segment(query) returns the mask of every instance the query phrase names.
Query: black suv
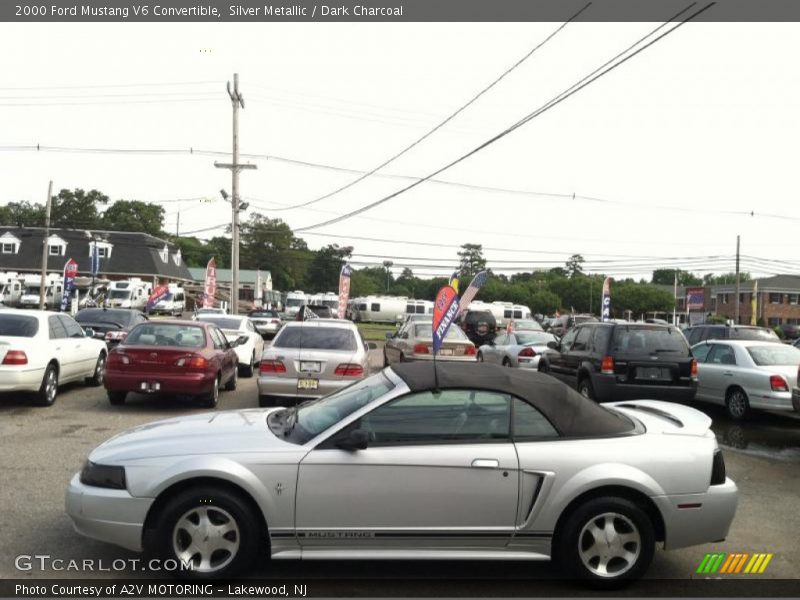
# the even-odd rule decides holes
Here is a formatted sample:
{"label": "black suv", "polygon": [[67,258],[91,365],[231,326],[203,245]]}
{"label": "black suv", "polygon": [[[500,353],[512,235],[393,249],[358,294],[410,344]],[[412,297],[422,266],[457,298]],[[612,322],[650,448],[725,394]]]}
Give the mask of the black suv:
{"label": "black suv", "polygon": [[495,338],[497,326],[495,317],[492,312],[485,310],[467,310],[460,320],[460,325],[470,341],[477,347],[488,343]]}
{"label": "black suv", "polygon": [[568,331],[560,341],[548,344],[550,351],[540,357],[539,370],[547,372],[576,388],[581,394],[598,402],[637,399],[648,399],[690,401],[694,398],[697,386],[697,364],[681,331],[677,327],[652,324],[625,324],[596,322],[581,324]]}
{"label": "black suv", "polygon": [[686,328],[683,332],[690,345],[693,346],[698,343],[706,340],[729,339],[776,342],[780,341],[776,333],[768,328],[752,326],[737,325],[709,324],[707,325],[700,325]]}

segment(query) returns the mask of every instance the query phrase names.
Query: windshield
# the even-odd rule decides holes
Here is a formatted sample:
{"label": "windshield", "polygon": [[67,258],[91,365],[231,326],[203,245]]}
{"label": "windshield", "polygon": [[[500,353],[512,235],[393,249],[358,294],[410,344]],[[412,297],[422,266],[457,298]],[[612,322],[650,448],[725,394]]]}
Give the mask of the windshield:
{"label": "windshield", "polygon": [[326,306],[332,309],[338,309],[338,305],[339,305],[338,299],[336,300],[324,300],[323,303]]}
{"label": "windshield", "polygon": [[97,309],[85,309],[77,313],[76,320],[81,323],[99,323],[124,324],[131,321],[134,313],[130,313],[125,311],[116,311]]}
{"label": "windshield", "polygon": [[286,302],[286,306],[289,307],[301,306],[301,305],[305,304],[305,300],[301,298],[288,298]]}
{"label": "windshield", "polygon": [[674,353],[689,356],[690,352],[689,347],[682,333],[675,328],[655,326],[651,327],[631,327],[619,326],[615,328],[612,345],[612,352],[617,353],[648,354],[661,353]]}
{"label": "windshield", "polygon": [[148,323],[136,326],[122,343],[127,346],[135,345],[144,346],[173,346],[193,348],[201,348],[205,346],[205,337],[202,327],[188,325],[153,323]]}
{"label": "windshield", "polygon": [[774,345],[754,346],[747,347],[747,350],[756,365],[763,366],[795,366],[800,365],[800,349],[792,346],[773,344]]}
{"label": "windshield", "polygon": [[532,344],[538,344],[545,345],[549,342],[557,340],[554,335],[542,332],[529,332],[515,332],[515,335],[519,344],[523,345]]}
{"label": "windshield", "polygon": [[25,289],[25,294],[28,295],[39,295],[40,293],[40,286],[27,286]]}
{"label": "windshield", "polygon": [[774,341],[779,339],[776,333],[772,330],[756,328],[739,328],[735,327],[730,330],[730,339],[734,339],[760,341]]}
{"label": "windshield", "polygon": [[[432,322],[415,325],[414,337],[418,339],[432,339]],[[451,326],[448,330],[445,339],[452,340],[467,340],[466,335],[458,327]]]}
{"label": "windshield", "polygon": [[378,373],[323,398],[300,405],[296,412],[296,422],[301,429],[302,443],[307,441],[394,388],[394,386],[383,373]]}
{"label": "windshield", "polygon": [[350,329],[330,327],[300,326],[298,327],[285,327],[278,335],[272,344],[273,348],[296,348],[322,350],[328,350],[357,351],[356,337]]}
{"label": "windshield", "polygon": [[238,330],[242,328],[242,320],[228,317],[221,317],[201,315],[201,320],[205,322],[211,322],[221,329],[234,330]]}
{"label": "windshield", "polygon": [[109,299],[126,299],[130,298],[131,292],[130,290],[111,290],[109,293]]}
{"label": "windshield", "polygon": [[250,316],[254,318],[277,318],[278,316],[275,311],[259,311],[250,313]]}
{"label": "windshield", "polygon": [[34,337],[38,331],[39,324],[37,317],[9,314],[2,314],[0,317],[0,336],[19,337]]}

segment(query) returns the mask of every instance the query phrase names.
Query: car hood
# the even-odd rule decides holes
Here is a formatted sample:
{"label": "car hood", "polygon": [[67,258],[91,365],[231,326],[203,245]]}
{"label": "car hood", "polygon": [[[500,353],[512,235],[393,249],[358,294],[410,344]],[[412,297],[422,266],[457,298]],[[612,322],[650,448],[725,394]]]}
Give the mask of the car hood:
{"label": "car hood", "polygon": [[127,461],[158,457],[258,452],[287,451],[296,450],[297,446],[276,437],[267,426],[267,415],[277,409],[246,409],[231,411],[222,411],[174,418],[152,422],[122,432],[112,437],[92,451],[89,458],[92,462],[103,464],[116,464]]}

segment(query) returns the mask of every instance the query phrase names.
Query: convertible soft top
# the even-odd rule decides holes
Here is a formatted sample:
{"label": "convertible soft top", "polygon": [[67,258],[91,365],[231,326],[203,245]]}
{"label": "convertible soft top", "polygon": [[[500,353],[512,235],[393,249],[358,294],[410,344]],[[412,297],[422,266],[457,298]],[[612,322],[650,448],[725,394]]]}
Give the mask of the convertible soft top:
{"label": "convertible soft top", "polygon": [[[469,363],[441,362],[436,365],[439,389],[471,389],[501,392],[516,396],[529,402],[544,414],[563,436],[576,437],[610,436],[630,432],[634,427],[631,421],[622,415],[605,409],[549,375],[521,369],[515,369],[484,363]],[[431,390],[436,387],[433,361],[394,364],[390,367],[408,386],[412,392]]]}

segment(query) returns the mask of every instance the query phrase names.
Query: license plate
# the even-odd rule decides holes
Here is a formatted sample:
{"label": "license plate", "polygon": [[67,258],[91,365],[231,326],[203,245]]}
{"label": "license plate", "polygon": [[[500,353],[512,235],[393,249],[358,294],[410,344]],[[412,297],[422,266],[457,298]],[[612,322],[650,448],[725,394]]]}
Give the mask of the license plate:
{"label": "license plate", "polygon": [[444,356],[452,356],[453,354],[453,350],[451,349],[442,348],[441,350],[440,348],[440,354]]}
{"label": "license plate", "polygon": [[139,387],[139,391],[143,393],[154,393],[160,390],[160,382],[141,382]]}
{"label": "license plate", "polygon": [[315,379],[298,379],[297,386],[298,389],[310,390],[314,390],[318,389],[319,381]]}
{"label": "license plate", "polygon": [[653,380],[671,380],[671,374],[670,369],[654,367],[638,367],[636,375],[638,379]]}
{"label": "license plate", "polygon": [[321,363],[315,362],[301,361],[299,371],[316,373],[320,372],[321,368]]}

